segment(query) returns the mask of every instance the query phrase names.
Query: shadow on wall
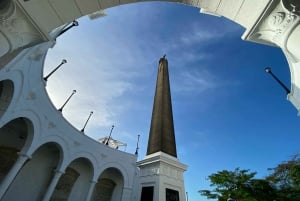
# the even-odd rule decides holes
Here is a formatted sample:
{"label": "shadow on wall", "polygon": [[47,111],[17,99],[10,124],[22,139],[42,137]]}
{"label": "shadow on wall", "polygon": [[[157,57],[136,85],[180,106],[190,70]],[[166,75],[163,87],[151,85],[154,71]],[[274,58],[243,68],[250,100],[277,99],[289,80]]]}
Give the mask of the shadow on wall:
{"label": "shadow on wall", "polygon": [[22,200],[25,201],[36,201],[41,200],[47,189],[54,175],[55,170],[59,164],[59,160],[61,156],[59,145],[55,143],[46,143],[37,149],[32,156],[31,160],[27,161],[22,168],[13,181],[10,185],[3,198],[2,201]]}
{"label": "shadow on wall", "polygon": [[80,174],[79,172],[78,172],[74,169],[70,167],[68,167],[65,172],[61,177],[59,180],[58,184],[57,184],[54,192],[51,198],[51,201],[55,201],[68,200],[68,198],[74,184],[78,178]]}
{"label": "shadow on wall", "polygon": [[103,172],[98,179],[98,182],[95,187],[91,201],[105,200],[121,200],[122,198],[122,192],[124,185],[124,179],[122,174],[118,169],[114,168],[109,168],[103,171]]}
{"label": "shadow on wall", "polygon": [[4,81],[0,81],[0,119],[6,111],[9,105],[10,104],[13,97],[14,89],[14,85],[12,81],[8,80],[2,80]]}
{"label": "shadow on wall", "polygon": [[1,128],[0,129],[0,183],[1,183],[10,170],[14,164],[18,157],[18,153],[24,148],[26,141],[31,140],[31,137],[27,137],[31,135],[32,135],[32,129],[29,128],[31,123],[27,119],[23,118],[18,118],[16,119],[11,121],[5,125]]}
{"label": "shadow on wall", "polygon": [[69,164],[65,171],[65,172],[60,178],[52,196],[50,200],[53,201],[70,200],[75,201],[80,200],[84,200],[86,195],[87,195],[90,182],[92,180],[93,174],[93,167],[91,163],[88,159],[84,158],[77,158]]}

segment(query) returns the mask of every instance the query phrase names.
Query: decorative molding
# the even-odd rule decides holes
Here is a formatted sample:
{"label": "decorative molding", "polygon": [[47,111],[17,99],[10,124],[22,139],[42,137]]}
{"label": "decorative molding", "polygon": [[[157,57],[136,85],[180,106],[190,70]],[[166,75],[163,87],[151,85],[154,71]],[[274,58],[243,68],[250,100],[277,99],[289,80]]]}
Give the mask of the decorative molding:
{"label": "decorative molding", "polygon": [[50,121],[48,124],[48,129],[52,129],[56,127],[56,124],[54,122]]}
{"label": "decorative molding", "polygon": [[74,140],[73,144],[75,145],[73,146],[80,146],[81,144],[81,143],[75,140]]}
{"label": "decorative molding", "polygon": [[37,48],[34,52],[31,52],[33,53],[29,55],[29,59],[32,60],[37,61],[41,59],[44,53],[41,49]]}
{"label": "decorative molding", "polygon": [[274,28],[276,28],[280,26],[283,22],[286,15],[286,13],[282,12],[278,12],[276,13],[275,13],[272,15],[271,16],[269,19],[269,25]]}
{"label": "decorative molding", "polygon": [[247,32],[243,35],[243,39],[264,44],[278,46],[282,47],[289,35],[289,33],[297,23],[299,20],[299,12],[291,12],[284,7],[284,0],[282,1],[273,1],[266,9],[264,13],[257,22],[252,28],[252,29]]}
{"label": "decorative molding", "polygon": [[35,100],[36,98],[36,94],[34,92],[30,91],[28,94],[26,99],[29,100]]}
{"label": "decorative molding", "polygon": [[107,157],[107,155],[102,153],[100,155],[102,159],[108,158]]}
{"label": "decorative molding", "polygon": [[289,13],[279,12],[275,13],[273,13],[269,18],[268,20],[272,27],[274,28],[271,40],[276,43],[279,43],[283,34],[290,28],[297,18],[297,16],[293,14]]}
{"label": "decorative molding", "polygon": [[199,2],[199,0],[184,0],[181,2],[187,5],[190,5],[196,7],[200,7]]}
{"label": "decorative molding", "polygon": [[15,2],[10,0],[6,0],[7,4],[4,8],[0,9],[0,24],[5,21],[9,19],[9,18],[15,14],[16,10],[16,6]]}
{"label": "decorative molding", "polygon": [[0,53],[0,57],[19,48],[24,48],[44,41],[43,36],[38,31],[29,19],[18,6],[15,2],[10,0],[10,3],[4,11],[0,10],[0,47],[7,47]]}

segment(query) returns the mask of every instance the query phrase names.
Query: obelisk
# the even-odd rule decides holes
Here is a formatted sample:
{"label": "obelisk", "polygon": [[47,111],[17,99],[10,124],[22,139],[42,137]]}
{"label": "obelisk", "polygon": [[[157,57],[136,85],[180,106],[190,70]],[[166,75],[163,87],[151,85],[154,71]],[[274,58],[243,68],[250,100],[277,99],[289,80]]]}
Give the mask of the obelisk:
{"label": "obelisk", "polygon": [[168,67],[168,62],[164,55],[159,61],[156,85],[151,122],[148,142],[147,153],[144,159],[138,162],[138,166],[140,169],[140,180],[141,188],[140,201],[185,201],[185,193],[183,173],[187,168],[187,166],[180,162],[177,157],[176,144],[173,117],[171,95]]}
{"label": "obelisk", "polygon": [[147,155],[149,155],[160,151],[175,157],[177,157],[175,137],[174,128],[172,108],[171,95],[169,77],[168,66],[168,62],[164,55],[159,61],[158,71],[156,85],[152,115],[147,151]]}

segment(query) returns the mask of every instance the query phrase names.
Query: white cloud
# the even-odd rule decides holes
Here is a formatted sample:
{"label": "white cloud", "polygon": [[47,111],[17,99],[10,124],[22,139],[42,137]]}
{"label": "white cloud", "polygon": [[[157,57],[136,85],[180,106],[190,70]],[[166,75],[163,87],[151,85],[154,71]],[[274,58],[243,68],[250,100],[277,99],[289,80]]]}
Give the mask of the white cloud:
{"label": "white cloud", "polygon": [[223,35],[220,33],[212,33],[206,30],[205,30],[193,29],[195,30],[190,30],[186,32],[185,31],[181,37],[180,36],[180,41],[185,45],[192,45],[196,43],[207,42],[210,40],[222,37]]}
{"label": "white cloud", "polygon": [[[54,104],[59,108],[75,88],[78,92],[66,106],[63,115],[76,127],[80,130],[91,111],[95,111],[88,125],[89,129],[95,130],[101,127],[108,127],[125,118],[129,118],[126,114],[136,105],[147,104],[145,103],[135,103],[134,98],[127,98],[128,94],[140,92],[140,96],[146,96],[150,93],[151,98],[142,100],[149,102],[152,108],[153,91],[146,91],[150,89],[145,80],[156,79],[157,60],[165,53],[172,64],[181,66],[186,63],[210,58],[210,53],[195,51],[194,47],[198,44],[216,37],[222,37],[222,34],[203,30],[199,25],[191,24],[189,31],[182,30],[178,32],[167,30],[165,21],[138,10],[138,5],[129,18],[120,17],[120,13],[114,17],[108,16],[95,21],[82,19],[79,26],[59,38],[55,47],[51,50],[47,59],[45,72],[52,70],[64,57],[69,61],[49,79],[47,89]],[[180,93],[201,92],[205,90],[219,87],[214,76],[207,71],[203,70],[197,72],[184,71],[173,84],[175,91]],[[155,23],[158,27],[162,27],[166,30],[158,30],[151,25]],[[173,35],[164,34],[166,31]],[[123,133],[129,132],[124,128]],[[137,13],[144,13],[142,16]],[[141,19],[136,19],[137,15]]]}
{"label": "white cloud", "polygon": [[216,81],[216,77],[212,75],[212,74],[205,70],[200,70],[202,71],[191,72],[187,71],[183,71],[182,73],[177,75],[174,85],[174,91],[178,93],[200,93],[206,90],[212,89],[216,88],[221,87],[221,84]]}
{"label": "white cloud", "polygon": [[[135,89],[133,79],[140,74],[134,68],[127,65],[121,65],[122,61],[122,57],[119,57],[121,61],[114,60],[115,56],[107,52],[104,58],[97,57],[96,53],[82,54],[75,50],[68,47],[68,44],[58,44],[56,48],[49,54],[46,65],[47,67],[46,72],[49,72],[55,65],[58,56],[62,51],[68,58],[68,63],[50,78],[47,84],[47,89],[54,104],[58,107],[65,101],[74,88],[77,92],[67,105],[63,113],[66,118],[76,127],[81,127],[84,123],[90,111],[93,109],[94,113],[88,127],[111,126],[116,117],[123,112],[128,107],[128,103],[121,103],[120,98],[129,91]],[[85,43],[79,45],[84,49],[89,49],[90,43],[84,44]],[[126,57],[129,60],[133,60],[131,55],[127,54]]]}

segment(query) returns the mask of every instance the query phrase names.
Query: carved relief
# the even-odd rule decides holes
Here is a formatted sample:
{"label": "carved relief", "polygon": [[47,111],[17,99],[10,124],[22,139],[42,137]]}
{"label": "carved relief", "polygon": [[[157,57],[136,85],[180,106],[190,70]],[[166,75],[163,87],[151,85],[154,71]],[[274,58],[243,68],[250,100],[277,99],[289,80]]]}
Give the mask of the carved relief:
{"label": "carved relief", "polygon": [[82,144],[79,142],[74,140],[73,144],[75,145],[73,146],[80,146]]}
{"label": "carved relief", "polygon": [[29,59],[36,61],[40,60],[42,58],[43,54],[43,53],[39,48],[35,50],[29,57]]}
{"label": "carved relief", "polygon": [[[296,24],[299,18],[299,14],[296,8],[299,8],[300,2],[296,4],[296,1],[292,0],[282,0],[282,4],[278,4],[270,7],[270,10],[265,11],[265,16],[263,16],[258,25],[256,25],[247,38],[253,41],[270,44],[270,42],[279,46],[282,46],[284,42],[286,37],[288,37],[289,32]],[[292,7],[287,5],[293,5]]]}
{"label": "carved relief", "polygon": [[108,156],[102,153],[100,154],[101,158],[102,159],[108,158],[106,157]]}
{"label": "carved relief", "polygon": [[35,100],[36,98],[36,94],[34,92],[30,91],[28,94],[26,99],[29,100]]}
{"label": "carved relief", "polygon": [[270,17],[269,22],[270,26],[274,27],[278,27],[283,22],[285,17],[285,13],[283,12],[278,12],[274,14]]}
{"label": "carved relief", "polygon": [[199,0],[184,0],[183,3],[189,5],[197,7],[199,7]]}
{"label": "carved relief", "polygon": [[1,48],[0,57],[18,48],[24,47],[30,44],[35,44],[43,41],[43,38],[38,30],[33,26],[31,22],[28,18],[15,3],[11,0],[5,0],[0,2],[0,44]]}
{"label": "carved relief", "polygon": [[0,22],[1,31],[6,35],[6,37],[10,39],[11,44],[13,44],[14,48],[21,47],[33,41],[35,41],[40,40],[40,36],[32,26],[26,21],[26,17],[24,16],[16,16],[18,15],[14,16],[14,17]]}
{"label": "carved relief", "polygon": [[152,174],[159,174],[160,173],[159,168],[152,168],[151,171]]}
{"label": "carved relief", "polygon": [[279,42],[279,40],[281,36],[293,23],[297,17],[296,15],[289,13],[287,14],[282,12],[279,12],[272,14],[269,20],[269,24],[271,24],[275,28],[277,29],[273,30],[274,36],[273,34],[272,40],[275,42]]}
{"label": "carved relief", "polygon": [[51,129],[56,127],[56,124],[53,122],[49,122],[48,125],[48,129]]}

